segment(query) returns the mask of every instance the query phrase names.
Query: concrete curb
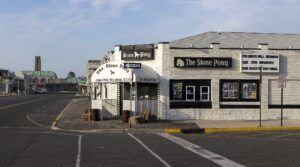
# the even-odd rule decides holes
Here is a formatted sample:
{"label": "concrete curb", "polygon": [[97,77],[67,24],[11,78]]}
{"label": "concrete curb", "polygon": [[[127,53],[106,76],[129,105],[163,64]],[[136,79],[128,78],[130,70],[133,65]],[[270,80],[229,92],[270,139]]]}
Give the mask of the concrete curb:
{"label": "concrete curb", "polygon": [[232,132],[248,132],[265,131],[296,131],[300,130],[300,127],[243,127],[239,128],[204,128],[205,130],[205,134],[213,133],[217,133]]}
{"label": "concrete curb", "polygon": [[164,129],[164,132],[167,133],[179,134],[180,133],[200,133],[204,134],[217,133],[236,132],[247,132],[266,131],[300,131],[300,127],[242,127],[240,128],[204,128],[188,129],[170,128]]}
{"label": "concrete curb", "polygon": [[166,128],[168,129],[164,129],[164,133],[171,133],[175,134],[182,133],[205,133],[205,128],[194,128],[188,129],[172,128]]}
{"label": "concrete curb", "polygon": [[64,109],[57,117],[52,124],[51,127],[52,130],[57,130],[60,129],[56,126],[58,122],[61,118],[63,114],[69,107],[73,101],[75,99],[72,99],[67,105]]}

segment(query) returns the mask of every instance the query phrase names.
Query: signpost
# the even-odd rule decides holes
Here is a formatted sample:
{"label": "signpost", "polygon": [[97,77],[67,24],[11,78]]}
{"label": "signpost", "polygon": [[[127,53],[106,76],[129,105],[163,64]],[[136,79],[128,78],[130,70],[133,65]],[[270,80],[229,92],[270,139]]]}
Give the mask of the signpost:
{"label": "signpost", "polygon": [[[131,74],[130,87],[130,115],[131,117],[132,106],[133,94],[132,96],[133,92],[133,89],[132,91],[133,85],[133,70],[131,70]],[[135,69],[140,69],[141,67],[141,63],[124,63],[124,67],[126,68]],[[130,127],[131,129],[131,125],[130,123]],[[134,112],[135,114],[137,113],[135,112]]]}
{"label": "signpost", "polygon": [[278,81],[278,88],[281,88],[281,126],[283,126],[283,88],[287,87],[286,86],[286,76],[283,74],[279,76]]}

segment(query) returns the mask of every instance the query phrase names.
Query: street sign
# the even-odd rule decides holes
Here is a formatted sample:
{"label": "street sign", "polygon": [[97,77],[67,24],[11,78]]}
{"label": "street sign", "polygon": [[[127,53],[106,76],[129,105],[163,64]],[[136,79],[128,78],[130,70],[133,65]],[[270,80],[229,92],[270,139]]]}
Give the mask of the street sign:
{"label": "street sign", "polygon": [[279,76],[278,81],[278,88],[286,88],[286,76],[282,74],[282,75]]}
{"label": "street sign", "polygon": [[141,67],[141,63],[124,63],[124,67],[126,68],[135,69],[140,69]]}

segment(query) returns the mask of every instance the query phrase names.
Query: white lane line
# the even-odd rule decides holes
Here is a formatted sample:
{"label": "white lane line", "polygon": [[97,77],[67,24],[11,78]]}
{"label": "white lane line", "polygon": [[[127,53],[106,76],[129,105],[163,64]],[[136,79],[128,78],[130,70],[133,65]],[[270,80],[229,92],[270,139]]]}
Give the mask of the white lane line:
{"label": "white lane line", "polygon": [[246,166],[237,163],[228,159],[227,158],[212,152],[206,149],[202,148],[201,147],[190,142],[175,136],[165,133],[159,133],[157,134],[181,146],[188,150],[205,158],[223,167],[244,167]]}
{"label": "white lane line", "polygon": [[0,127],[2,129],[39,129],[39,130],[42,128],[38,127],[14,127],[2,126],[4,127]]}
{"label": "white lane line", "polygon": [[48,134],[57,135],[72,136],[78,136],[80,135],[72,134],[65,133],[55,132],[16,132],[14,133],[23,134]]}
{"label": "white lane line", "polygon": [[81,152],[81,147],[82,139],[82,135],[77,136],[79,137],[78,142],[78,151],[77,156],[76,163],[75,167],[80,167]]}
{"label": "white lane line", "polygon": [[0,106],[0,110],[8,108],[13,107],[20,105],[27,104],[28,103],[40,101],[45,99],[47,98],[39,98],[41,99],[37,99],[29,101],[19,103],[5,106],[1,107]]}
{"label": "white lane line", "polygon": [[140,140],[136,137],[130,133],[128,132],[126,133],[130,136],[140,144],[148,151],[162,163],[167,167],[171,167],[171,165],[169,164],[158,155],[154,152],[148,147]]}

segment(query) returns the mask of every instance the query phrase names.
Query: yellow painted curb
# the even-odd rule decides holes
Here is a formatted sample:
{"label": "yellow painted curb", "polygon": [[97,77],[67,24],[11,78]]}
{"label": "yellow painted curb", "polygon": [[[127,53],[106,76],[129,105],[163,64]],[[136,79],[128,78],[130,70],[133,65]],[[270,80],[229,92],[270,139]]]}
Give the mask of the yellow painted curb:
{"label": "yellow painted curb", "polygon": [[245,132],[262,131],[287,131],[300,130],[300,127],[246,127],[242,128],[205,128],[205,133],[214,133],[231,132]]}
{"label": "yellow painted curb", "polygon": [[67,105],[64,109],[56,118],[52,124],[51,127],[53,130],[57,129],[56,125],[57,125],[58,122],[62,116],[65,111],[66,111],[73,101],[73,98]]}
{"label": "yellow painted curb", "polygon": [[164,132],[167,133],[181,133],[181,129],[174,128],[172,129],[164,129]]}

